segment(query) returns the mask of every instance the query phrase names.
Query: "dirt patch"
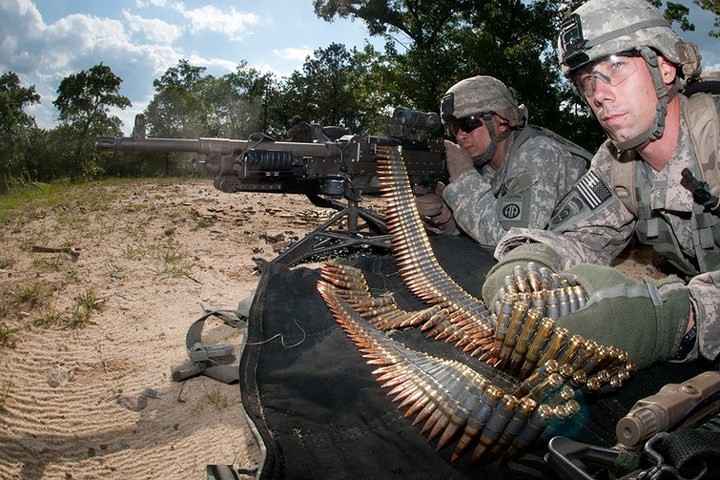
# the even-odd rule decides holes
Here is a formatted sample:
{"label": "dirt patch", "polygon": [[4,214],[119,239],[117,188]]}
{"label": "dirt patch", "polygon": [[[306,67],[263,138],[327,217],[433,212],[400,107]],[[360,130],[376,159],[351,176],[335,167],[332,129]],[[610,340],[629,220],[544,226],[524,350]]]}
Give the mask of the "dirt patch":
{"label": "dirt patch", "polygon": [[[213,188],[210,180],[200,179],[171,183],[150,182],[89,185],[57,206],[31,206],[2,232],[0,247],[0,370],[0,478],[40,479],[131,478],[205,478],[206,464],[256,465],[260,450],[244,416],[238,385],[226,385],[201,375],[180,383],[171,381],[170,367],[186,360],[185,337],[188,328],[202,313],[201,302],[234,311],[239,301],[253,291],[259,278],[255,257],[271,260],[277,253],[330,217],[335,210],[315,208],[303,195],[223,193]],[[207,344],[239,345],[244,331],[211,318],[202,333]]]}
{"label": "dirt patch", "polygon": [[[202,315],[201,302],[232,310],[255,288],[259,277],[255,257],[269,259],[333,215],[336,210],[316,208],[302,195],[223,193],[213,188],[210,180],[197,179],[171,183],[151,182],[87,185],[55,206],[29,206],[0,235],[0,411],[0,477],[25,479],[166,478],[204,479],[207,464],[256,465],[261,455],[241,404],[239,387],[200,376],[178,383],[171,380],[170,367],[186,360],[185,335],[192,322]],[[206,343],[240,345],[244,331],[211,318],[204,331]],[[647,274],[645,267],[636,267],[636,258],[624,258],[634,273]],[[382,202],[377,197],[367,201],[378,210]]]}

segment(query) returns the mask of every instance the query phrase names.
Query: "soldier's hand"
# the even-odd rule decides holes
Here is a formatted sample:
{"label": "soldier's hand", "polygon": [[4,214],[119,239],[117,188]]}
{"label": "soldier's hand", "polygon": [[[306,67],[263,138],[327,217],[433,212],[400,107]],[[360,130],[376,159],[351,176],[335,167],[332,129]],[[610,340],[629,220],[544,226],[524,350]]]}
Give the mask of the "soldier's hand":
{"label": "soldier's hand", "polygon": [[452,181],[463,173],[467,171],[475,169],[474,162],[469,153],[459,145],[449,140],[444,140],[444,144],[446,152],[446,162],[450,180]]}
{"label": "soldier's hand", "polygon": [[444,187],[443,183],[438,183],[434,191],[430,191],[425,187],[421,185],[414,186],[415,199],[418,212],[423,220],[430,223],[436,233],[449,233],[455,230],[455,224],[451,210],[442,198],[442,194]]}
{"label": "soldier's hand", "polygon": [[[572,282],[576,282],[584,288],[588,296],[584,307],[556,320],[556,325],[567,328],[570,332],[605,345],[612,345],[626,351],[639,368],[647,367],[653,363],[687,356],[688,351],[680,352],[681,342],[686,332],[691,312],[689,292],[681,280],[674,276],[658,281],[647,278],[643,281],[636,280],[611,267],[585,264],[580,264],[560,274]],[[678,288],[666,288],[661,295],[659,288],[664,285]],[[690,346],[694,346],[694,337],[692,337]]]}

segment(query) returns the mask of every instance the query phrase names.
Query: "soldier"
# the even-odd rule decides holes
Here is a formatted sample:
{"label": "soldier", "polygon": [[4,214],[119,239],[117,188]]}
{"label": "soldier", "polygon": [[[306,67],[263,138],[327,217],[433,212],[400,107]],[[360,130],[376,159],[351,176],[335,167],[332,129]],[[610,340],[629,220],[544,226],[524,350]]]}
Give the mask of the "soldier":
{"label": "soldier", "polygon": [[[588,338],[626,350],[640,367],[667,360],[716,359],[720,349],[720,222],[717,194],[720,189],[718,168],[720,96],[698,92],[689,97],[679,93],[681,86],[691,84],[700,75],[700,58],[695,45],[681,40],[660,13],[645,0],[588,0],[563,23],[559,39],[559,58],[563,73],[591,109],[608,137],[593,158],[591,168],[559,207],[547,230],[514,229],[498,244],[495,254],[501,261],[490,273],[483,288],[483,299],[491,300],[514,265],[533,261],[557,271],[565,269],[591,294],[586,306],[559,320],[558,324]],[[642,244],[650,245],[676,274],[659,280],[636,281],[608,265],[628,244],[634,233]]]}
{"label": "soldier", "polygon": [[515,91],[491,76],[475,76],[461,81],[450,88],[441,100],[441,115],[448,132],[458,143],[445,140],[449,186],[439,185],[435,192],[428,192],[422,187],[416,188],[418,211],[436,225],[438,233],[458,233],[458,228],[481,244],[495,246],[500,238],[512,227],[546,228],[553,210],[560,200],[587,169],[592,155],[580,147],[548,130],[526,124],[527,118],[525,107],[518,104]]}

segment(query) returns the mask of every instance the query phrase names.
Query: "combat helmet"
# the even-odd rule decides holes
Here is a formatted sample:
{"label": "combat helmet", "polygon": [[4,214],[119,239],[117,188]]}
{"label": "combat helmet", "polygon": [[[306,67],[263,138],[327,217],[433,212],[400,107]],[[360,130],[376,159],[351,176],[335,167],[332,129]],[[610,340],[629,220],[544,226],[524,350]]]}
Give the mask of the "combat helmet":
{"label": "combat helmet", "polygon": [[[613,54],[635,50],[646,62],[652,76],[658,98],[658,109],[655,122],[651,130],[635,139],[616,144],[621,149],[635,148],[662,135],[667,104],[677,92],[681,85],[680,76],[690,80],[700,75],[700,56],[695,44],[683,41],[672,29],[670,24],[653,5],[644,0],[589,0],[574,11],[562,24],[558,42],[558,55],[562,71],[565,77],[571,80],[577,71]],[[657,53],[677,66],[678,74],[675,87],[667,92],[657,67]]]}
{"label": "combat helmet", "polygon": [[490,143],[487,150],[481,155],[474,158],[475,162],[478,167],[488,162],[495,153],[498,143],[510,135],[510,129],[498,135],[490,118],[495,114],[507,121],[511,129],[522,127],[527,122],[527,110],[524,105],[519,105],[516,91],[499,80],[493,77],[480,75],[464,79],[452,86],[442,98],[440,108],[442,122],[447,125],[458,119],[474,116],[480,116],[487,128],[490,138]]}
{"label": "combat helmet", "polygon": [[507,120],[511,128],[518,128],[526,123],[526,113],[523,106],[518,104],[517,93],[513,88],[509,88],[501,81],[493,77],[480,75],[464,79],[452,86],[444,95],[441,102],[441,114],[444,122],[474,115],[494,113]]}

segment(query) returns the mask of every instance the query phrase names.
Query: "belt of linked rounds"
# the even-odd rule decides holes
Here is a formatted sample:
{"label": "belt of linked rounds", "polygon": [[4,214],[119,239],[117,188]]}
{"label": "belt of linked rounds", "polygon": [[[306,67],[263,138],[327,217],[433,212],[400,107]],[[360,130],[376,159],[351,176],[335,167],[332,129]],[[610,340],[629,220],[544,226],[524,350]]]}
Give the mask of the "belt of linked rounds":
{"label": "belt of linked rounds", "polygon": [[[581,410],[581,392],[620,388],[635,369],[626,352],[571,333],[554,323],[558,318],[583,306],[587,298],[584,289],[567,278],[531,263],[517,265],[500,292],[492,310],[453,281],[436,260],[417,209],[401,153],[398,148],[378,147],[377,158],[382,195],[386,201],[386,219],[399,272],[408,289],[429,306],[419,311],[405,311],[398,307],[392,293],[373,296],[360,269],[331,260],[322,266],[318,290],[334,317],[374,369],[372,374],[414,424],[422,424],[421,433],[437,443],[437,451],[455,442],[450,461],[469,455],[469,465],[515,459],[540,440],[552,425],[570,418]],[[390,338],[385,331],[418,327],[430,338],[451,343],[477,361],[473,367],[463,362],[435,357],[409,348]]]}

